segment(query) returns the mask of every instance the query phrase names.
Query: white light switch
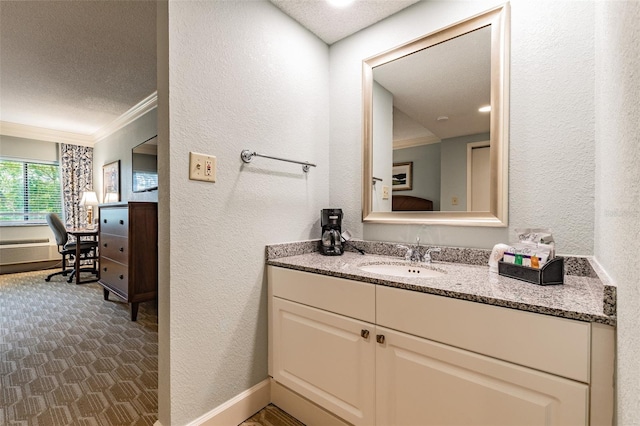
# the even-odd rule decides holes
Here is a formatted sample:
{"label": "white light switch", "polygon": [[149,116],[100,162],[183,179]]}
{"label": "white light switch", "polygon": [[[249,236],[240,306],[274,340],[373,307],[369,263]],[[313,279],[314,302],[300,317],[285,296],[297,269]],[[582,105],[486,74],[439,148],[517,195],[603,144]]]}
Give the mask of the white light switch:
{"label": "white light switch", "polygon": [[211,182],[216,182],[216,157],[208,155],[190,152],[189,163],[189,179]]}

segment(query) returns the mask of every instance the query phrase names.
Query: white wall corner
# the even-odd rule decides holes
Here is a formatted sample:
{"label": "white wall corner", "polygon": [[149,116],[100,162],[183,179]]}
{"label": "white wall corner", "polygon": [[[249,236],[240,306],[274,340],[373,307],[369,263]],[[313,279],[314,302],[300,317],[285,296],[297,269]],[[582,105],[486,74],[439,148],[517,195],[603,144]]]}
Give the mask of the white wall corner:
{"label": "white wall corner", "polygon": [[[219,426],[238,425],[269,404],[271,399],[270,382],[269,377],[251,388],[241,393],[207,413],[187,424],[187,426]],[[162,426],[158,421],[154,426]]]}

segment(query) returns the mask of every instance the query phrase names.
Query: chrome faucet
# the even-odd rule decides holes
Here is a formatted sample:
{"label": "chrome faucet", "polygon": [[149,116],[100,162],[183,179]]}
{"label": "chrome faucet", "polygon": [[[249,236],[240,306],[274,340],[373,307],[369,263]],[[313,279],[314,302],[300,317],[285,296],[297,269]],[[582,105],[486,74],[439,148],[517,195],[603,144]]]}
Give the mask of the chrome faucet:
{"label": "chrome faucet", "polygon": [[439,248],[430,248],[426,250],[424,254],[421,253],[420,248],[420,239],[418,236],[416,239],[416,248],[411,248],[406,246],[400,245],[396,246],[399,248],[405,249],[407,250],[405,254],[404,259],[413,263],[431,263],[432,261],[431,253],[435,252],[439,252],[442,250]]}
{"label": "chrome faucet", "polygon": [[425,257],[421,254],[420,249],[420,239],[418,236],[416,239],[416,248],[412,250],[410,254],[409,255],[410,259],[409,259],[412,263],[417,262],[423,262]]}

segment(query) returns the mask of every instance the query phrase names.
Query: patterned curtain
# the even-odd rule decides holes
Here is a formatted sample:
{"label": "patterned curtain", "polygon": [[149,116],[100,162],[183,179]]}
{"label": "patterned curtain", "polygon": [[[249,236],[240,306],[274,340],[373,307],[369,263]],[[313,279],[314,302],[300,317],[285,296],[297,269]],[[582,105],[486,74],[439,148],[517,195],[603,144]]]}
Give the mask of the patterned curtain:
{"label": "patterned curtain", "polygon": [[93,156],[93,148],[89,147],[67,144],[61,144],[61,169],[63,189],[63,197],[64,221],[67,228],[84,228],[87,224],[87,214],[85,208],[79,206],[83,191],[92,190]]}

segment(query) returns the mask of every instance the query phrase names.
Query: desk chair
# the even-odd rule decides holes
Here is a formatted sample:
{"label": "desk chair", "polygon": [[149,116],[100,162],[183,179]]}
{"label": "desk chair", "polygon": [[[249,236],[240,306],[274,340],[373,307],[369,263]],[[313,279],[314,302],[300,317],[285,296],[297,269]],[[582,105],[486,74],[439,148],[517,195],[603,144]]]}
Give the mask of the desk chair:
{"label": "desk chair", "polygon": [[[62,256],[62,270],[51,274],[46,277],[45,281],[49,282],[53,276],[60,275],[65,276],[71,274],[67,282],[71,282],[76,272],[75,268],[67,268],[67,265],[73,265],[75,261],[76,248],[78,243],[80,244],[81,258],[94,259],[96,258],[95,252],[98,244],[97,241],[86,241],[68,242],[69,236],[63,223],[56,213],[47,213],[46,220],[55,237],[59,252]],[[80,271],[89,271],[98,274],[95,264],[93,268],[81,268]]]}

